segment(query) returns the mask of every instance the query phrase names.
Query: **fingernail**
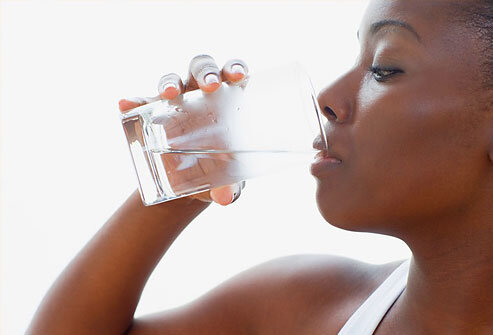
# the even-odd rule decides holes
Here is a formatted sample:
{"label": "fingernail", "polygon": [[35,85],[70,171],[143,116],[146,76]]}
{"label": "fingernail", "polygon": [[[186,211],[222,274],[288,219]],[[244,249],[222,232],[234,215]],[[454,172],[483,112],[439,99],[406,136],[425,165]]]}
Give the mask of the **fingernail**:
{"label": "fingernail", "polygon": [[167,99],[174,99],[179,93],[179,91],[176,85],[172,83],[167,83],[163,88],[160,94],[161,97]]}
{"label": "fingernail", "polygon": [[245,75],[245,71],[243,67],[239,64],[236,64],[232,65],[231,69],[232,73],[238,74],[242,74]]}
{"label": "fingernail", "polygon": [[230,203],[230,204],[235,202],[239,197],[241,193],[241,191],[236,191],[238,192],[234,192],[232,200]]}
{"label": "fingernail", "polygon": [[163,92],[165,92],[168,88],[172,88],[177,89],[176,85],[174,83],[168,82],[170,83],[166,83],[163,88]]}
{"label": "fingernail", "polygon": [[172,82],[162,83],[159,89],[159,93],[161,94],[167,92],[165,91],[171,88],[172,89],[177,90],[177,89],[176,85]]}
{"label": "fingernail", "polygon": [[232,203],[236,201],[239,197],[241,194],[241,185],[239,188],[238,185],[234,188],[236,189],[234,193],[233,194],[232,201],[229,203]]}
{"label": "fingernail", "polygon": [[206,75],[204,79],[205,84],[208,85],[215,83],[219,83],[219,79],[217,75],[213,73],[209,73],[211,74]]}

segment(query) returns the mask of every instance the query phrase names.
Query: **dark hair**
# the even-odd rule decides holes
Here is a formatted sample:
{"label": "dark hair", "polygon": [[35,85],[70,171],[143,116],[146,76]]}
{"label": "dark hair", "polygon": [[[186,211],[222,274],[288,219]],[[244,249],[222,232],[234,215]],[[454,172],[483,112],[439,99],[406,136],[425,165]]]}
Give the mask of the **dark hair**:
{"label": "dark hair", "polygon": [[471,1],[463,1],[459,5],[462,11],[462,15],[458,13],[462,18],[464,24],[475,32],[477,37],[481,43],[481,47],[480,52],[483,57],[481,72],[482,72],[482,86],[489,90],[493,90],[493,0],[475,0]]}

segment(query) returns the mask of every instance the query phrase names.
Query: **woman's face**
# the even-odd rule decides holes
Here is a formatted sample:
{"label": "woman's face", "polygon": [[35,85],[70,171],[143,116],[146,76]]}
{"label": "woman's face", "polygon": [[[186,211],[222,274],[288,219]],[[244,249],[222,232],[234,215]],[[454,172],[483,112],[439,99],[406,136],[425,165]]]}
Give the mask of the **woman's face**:
{"label": "woman's face", "polygon": [[491,137],[491,118],[486,119],[487,112],[482,110],[479,101],[485,89],[480,88],[480,58],[478,39],[466,28],[454,20],[451,1],[435,0],[375,0],[370,3],[359,28],[360,53],[354,66],[335,82],[320,92],[319,101],[322,108],[329,106],[337,116],[337,120],[326,112],[328,140],[331,151],[342,159],[342,163],[315,174],[318,186],[317,199],[320,212],[328,222],[343,229],[391,233],[398,226],[445,216],[467,208],[474,200],[491,169],[488,153]]}

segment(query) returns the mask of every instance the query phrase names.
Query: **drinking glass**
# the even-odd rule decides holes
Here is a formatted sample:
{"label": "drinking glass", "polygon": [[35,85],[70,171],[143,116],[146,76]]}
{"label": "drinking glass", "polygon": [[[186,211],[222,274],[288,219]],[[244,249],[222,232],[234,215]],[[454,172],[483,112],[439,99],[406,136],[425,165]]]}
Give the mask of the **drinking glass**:
{"label": "drinking glass", "polygon": [[321,137],[323,145],[328,148],[319,106],[310,79],[299,63],[295,62],[258,72],[252,71],[239,83],[223,83],[214,93],[205,93],[200,90],[190,91],[172,100],[159,100],[133,109],[120,115],[137,175],[142,202],[147,206],[205,191],[220,186],[237,183],[250,178],[268,174],[301,164],[309,164],[318,150],[313,148],[313,142],[316,136]]}

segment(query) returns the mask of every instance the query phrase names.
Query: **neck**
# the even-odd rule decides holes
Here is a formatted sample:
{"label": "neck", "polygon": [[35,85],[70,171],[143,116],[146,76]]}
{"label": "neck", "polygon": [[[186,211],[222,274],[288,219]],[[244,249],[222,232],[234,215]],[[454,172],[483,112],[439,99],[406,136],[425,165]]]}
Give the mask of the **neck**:
{"label": "neck", "polygon": [[[448,218],[416,224],[413,233],[401,238],[407,242],[413,253],[407,287],[398,302],[400,318],[419,333],[426,334],[493,334],[493,213],[487,200],[492,198],[488,196],[467,210]],[[416,227],[422,227],[422,231],[416,232]]]}

